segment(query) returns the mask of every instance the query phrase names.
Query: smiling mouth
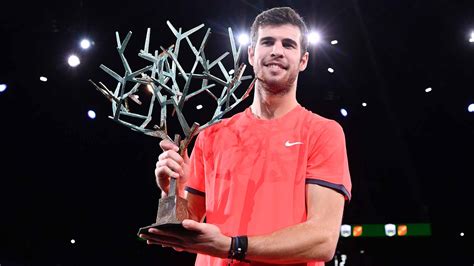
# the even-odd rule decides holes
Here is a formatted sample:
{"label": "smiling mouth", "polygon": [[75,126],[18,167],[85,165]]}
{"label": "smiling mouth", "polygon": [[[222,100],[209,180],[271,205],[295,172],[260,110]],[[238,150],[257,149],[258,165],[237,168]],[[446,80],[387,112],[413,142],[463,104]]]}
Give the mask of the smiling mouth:
{"label": "smiling mouth", "polygon": [[286,70],[286,67],[283,66],[279,64],[271,63],[270,64],[266,64],[265,66],[271,69],[281,69]]}

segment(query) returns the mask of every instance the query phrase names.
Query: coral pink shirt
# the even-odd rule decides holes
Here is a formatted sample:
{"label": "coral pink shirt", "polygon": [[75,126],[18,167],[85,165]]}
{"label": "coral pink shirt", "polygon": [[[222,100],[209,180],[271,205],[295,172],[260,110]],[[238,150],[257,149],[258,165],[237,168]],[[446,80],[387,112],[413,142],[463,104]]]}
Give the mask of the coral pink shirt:
{"label": "coral pink shirt", "polygon": [[[306,211],[305,188],[306,184],[316,184],[334,189],[344,195],[345,199],[350,199],[351,183],[347,158],[344,133],[340,125],[336,121],[327,119],[313,113],[299,105],[279,119],[267,120],[256,119],[252,114],[250,108],[203,131],[197,137],[191,157],[191,175],[186,188],[188,192],[206,196],[206,222],[217,225],[224,234],[229,236],[244,235],[249,236],[267,234],[283,228],[306,221]],[[228,265],[228,260],[198,254],[195,265]],[[306,265],[324,265],[324,262],[311,262]],[[254,262],[250,265],[266,265]]]}

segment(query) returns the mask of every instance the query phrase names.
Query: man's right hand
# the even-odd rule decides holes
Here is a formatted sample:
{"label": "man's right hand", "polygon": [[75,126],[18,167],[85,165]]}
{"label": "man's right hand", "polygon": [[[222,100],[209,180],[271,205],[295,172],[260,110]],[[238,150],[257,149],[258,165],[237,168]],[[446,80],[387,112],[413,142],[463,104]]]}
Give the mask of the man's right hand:
{"label": "man's right hand", "polygon": [[179,149],[174,143],[168,140],[161,140],[160,145],[163,151],[159,156],[156,164],[155,173],[156,180],[158,185],[164,194],[167,195],[169,189],[170,177],[177,178],[179,194],[184,194],[184,184],[186,183],[189,176],[190,166],[189,158],[186,150],[184,153],[184,158],[178,153]]}

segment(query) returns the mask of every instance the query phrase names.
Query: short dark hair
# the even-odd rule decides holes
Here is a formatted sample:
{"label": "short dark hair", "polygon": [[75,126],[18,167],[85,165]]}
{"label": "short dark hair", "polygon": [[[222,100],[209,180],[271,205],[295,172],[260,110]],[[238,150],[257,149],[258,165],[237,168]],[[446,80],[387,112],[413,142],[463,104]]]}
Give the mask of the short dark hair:
{"label": "short dark hair", "polygon": [[301,54],[303,55],[307,50],[308,45],[307,32],[308,32],[307,27],[302,17],[293,9],[289,7],[275,7],[262,12],[255,19],[251,27],[251,45],[254,49],[258,38],[258,31],[259,27],[270,25],[281,25],[288,24],[296,26],[300,29],[301,34],[301,38],[300,42],[301,46]]}

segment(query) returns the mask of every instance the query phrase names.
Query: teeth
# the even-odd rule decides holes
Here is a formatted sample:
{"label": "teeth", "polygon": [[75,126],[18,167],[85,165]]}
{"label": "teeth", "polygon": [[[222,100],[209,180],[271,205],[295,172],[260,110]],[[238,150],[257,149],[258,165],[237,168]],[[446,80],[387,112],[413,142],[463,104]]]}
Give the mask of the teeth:
{"label": "teeth", "polygon": [[271,64],[269,65],[268,66],[268,67],[273,68],[281,68],[281,69],[283,68],[278,65],[272,64]]}

